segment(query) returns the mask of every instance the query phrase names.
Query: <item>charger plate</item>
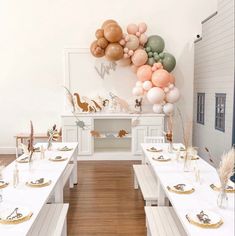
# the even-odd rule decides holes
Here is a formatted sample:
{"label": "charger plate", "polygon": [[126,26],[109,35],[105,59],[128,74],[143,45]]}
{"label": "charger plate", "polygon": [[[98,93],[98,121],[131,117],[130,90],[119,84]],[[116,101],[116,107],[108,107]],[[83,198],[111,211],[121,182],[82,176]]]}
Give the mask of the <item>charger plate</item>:
{"label": "charger plate", "polygon": [[145,149],[149,152],[162,152],[163,150],[162,149],[158,149],[154,147],[150,147],[152,148]]}
{"label": "charger plate", "polygon": [[15,160],[19,163],[29,163],[29,156],[25,154],[22,155]]}
{"label": "charger plate", "polygon": [[156,157],[152,157],[153,160],[160,162],[166,162],[171,161],[171,158],[167,157],[165,157],[161,155],[162,156]]}
{"label": "charger plate", "polygon": [[[33,214],[30,210],[24,207],[1,207],[0,214],[0,224],[18,224],[26,221],[30,219]],[[7,218],[16,208],[18,208],[17,212],[23,215],[17,218],[13,218],[9,219]],[[11,215],[14,217],[16,215],[15,213]]]}
{"label": "charger plate", "polygon": [[26,185],[30,187],[39,188],[47,186],[51,184],[51,180],[45,179],[46,178],[41,178],[41,180],[43,179],[42,183],[41,181],[40,183],[40,179],[37,179],[26,182]]}
{"label": "charger plate", "polygon": [[179,194],[190,194],[194,192],[195,190],[191,185],[185,184],[185,187],[184,185],[183,190],[177,189],[178,188],[174,187],[178,185],[171,186],[167,186],[168,191],[173,192]]}
{"label": "charger plate", "polygon": [[70,151],[74,149],[72,148],[70,148],[66,146],[65,146],[61,148],[58,148],[59,151]]}
{"label": "charger plate", "polygon": [[216,228],[220,227],[223,223],[223,221],[221,217],[215,213],[210,211],[204,210],[204,213],[208,215],[208,216],[211,220],[211,223],[204,223],[198,219],[197,214],[201,213],[199,212],[201,211],[195,211],[191,212],[186,215],[186,220],[187,218],[188,222],[199,227],[204,228]]}
{"label": "charger plate", "polygon": [[7,187],[9,184],[10,183],[3,181],[5,180],[0,180],[0,189]]}
{"label": "charger plate", "polygon": [[67,157],[57,156],[56,157],[52,157],[48,159],[51,161],[58,162],[64,161],[68,159]]}
{"label": "charger plate", "polygon": [[[231,181],[229,181],[226,188],[225,192],[228,193],[235,193],[235,184]],[[221,189],[220,184],[218,183],[216,184],[211,184],[210,187],[215,191],[220,191]]]}

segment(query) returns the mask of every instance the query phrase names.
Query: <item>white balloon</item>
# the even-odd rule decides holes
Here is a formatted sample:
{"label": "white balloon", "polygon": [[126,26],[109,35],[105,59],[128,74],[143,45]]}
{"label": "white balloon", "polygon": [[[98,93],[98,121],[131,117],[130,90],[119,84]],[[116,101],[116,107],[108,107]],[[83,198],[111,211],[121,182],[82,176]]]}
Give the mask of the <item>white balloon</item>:
{"label": "white balloon", "polygon": [[161,104],[154,104],[153,107],[153,111],[158,114],[162,113],[163,112],[163,108]]}
{"label": "white balloon", "polygon": [[143,83],[141,81],[137,81],[136,83],[136,87],[141,87],[142,88],[143,87]]}
{"label": "white balloon", "polygon": [[166,101],[170,103],[174,103],[178,101],[180,97],[180,93],[178,89],[175,87],[173,89],[169,91],[166,95]]}
{"label": "white balloon", "polygon": [[174,105],[170,103],[166,103],[163,107],[163,110],[166,115],[171,115],[174,111]]}
{"label": "white balloon", "polygon": [[143,95],[144,90],[142,89],[144,88],[138,87],[134,87],[132,91],[132,94],[135,96],[139,96]]}
{"label": "white balloon", "polygon": [[154,87],[150,89],[147,93],[147,97],[148,101],[152,104],[157,104],[161,103],[164,99],[165,95],[164,91],[160,88],[158,87]]}
{"label": "white balloon", "polygon": [[147,91],[151,89],[152,87],[152,82],[150,81],[145,81],[143,84],[143,89]]}

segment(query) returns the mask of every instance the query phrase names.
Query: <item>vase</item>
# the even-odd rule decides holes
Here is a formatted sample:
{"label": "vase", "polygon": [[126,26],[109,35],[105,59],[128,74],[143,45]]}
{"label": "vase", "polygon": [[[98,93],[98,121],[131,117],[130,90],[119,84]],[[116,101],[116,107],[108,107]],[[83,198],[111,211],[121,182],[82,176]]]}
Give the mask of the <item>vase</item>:
{"label": "vase", "polygon": [[169,142],[168,151],[169,153],[173,153],[173,143],[171,142]]}
{"label": "vase", "polygon": [[184,172],[188,172],[192,171],[192,170],[191,155],[190,155],[188,150],[185,151],[184,160]]}
{"label": "vase", "polygon": [[222,184],[220,190],[219,194],[218,195],[217,202],[217,206],[220,208],[226,209],[228,206],[228,197],[226,191],[226,184]]}

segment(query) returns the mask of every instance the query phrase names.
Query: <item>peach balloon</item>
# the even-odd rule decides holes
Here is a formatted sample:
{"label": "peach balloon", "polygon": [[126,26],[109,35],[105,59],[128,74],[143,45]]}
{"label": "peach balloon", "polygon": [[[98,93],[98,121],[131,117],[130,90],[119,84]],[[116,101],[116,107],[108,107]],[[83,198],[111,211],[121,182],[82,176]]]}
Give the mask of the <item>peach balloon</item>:
{"label": "peach balloon", "polygon": [[146,23],[143,22],[138,25],[138,30],[141,34],[146,32],[147,28],[147,27]]}
{"label": "peach balloon", "polygon": [[145,34],[141,34],[139,38],[140,44],[143,45],[147,42],[148,39],[146,35]]}
{"label": "peach balloon", "polygon": [[132,57],[132,61],[135,66],[140,66],[145,64],[148,58],[148,56],[145,50],[141,49],[137,49],[134,53],[134,55]]}
{"label": "peach balloon", "polygon": [[175,78],[170,72],[170,82],[171,84],[175,84]]}
{"label": "peach balloon", "polygon": [[155,87],[151,88],[147,93],[147,97],[148,101],[152,104],[157,104],[161,103],[164,99],[165,95],[164,91],[161,88]]}
{"label": "peach balloon", "polygon": [[152,82],[155,86],[160,87],[162,88],[167,86],[169,84],[170,80],[170,75],[167,71],[163,69],[158,69],[160,70],[156,70],[152,75]]}
{"label": "peach balloon", "polygon": [[129,24],[127,27],[127,32],[130,34],[136,34],[136,33],[138,30],[138,26],[135,24]]}
{"label": "peach balloon", "polygon": [[143,84],[143,89],[147,91],[151,89],[152,87],[152,82],[150,81],[145,81]]}
{"label": "peach balloon", "polygon": [[138,80],[143,81],[151,80],[152,75],[152,71],[151,66],[147,65],[142,65],[144,66],[139,67],[137,71],[137,76]]}

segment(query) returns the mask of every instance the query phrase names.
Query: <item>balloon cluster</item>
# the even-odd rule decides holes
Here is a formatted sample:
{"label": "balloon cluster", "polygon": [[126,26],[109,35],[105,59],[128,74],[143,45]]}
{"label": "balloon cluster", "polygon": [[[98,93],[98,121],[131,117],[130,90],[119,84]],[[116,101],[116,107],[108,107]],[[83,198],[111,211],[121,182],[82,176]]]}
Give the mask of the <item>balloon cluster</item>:
{"label": "balloon cluster", "polygon": [[153,111],[157,113],[161,113],[163,112],[168,115],[172,114],[174,110],[174,103],[178,101],[180,97],[180,92],[175,86],[175,78],[170,72],[175,68],[176,62],[174,56],[169,53],[163,51],[165,47],[165,42],[160,36],[154,35],[147,37],[146,33],[147,29],[147,25],[143,22],[138,25],[134,24],[129,24],[127,27],[127,34],[123,33],[121,28],[115,20],[108,20],[103,23],[102,28],[96,31],[96,36],[97,40],[92,43],[90,49],[92,54],[96,57],[100,57],[105,56],[108,60],[115,61],[121,66],[131,66],[131,69],[136,73],[138,80],[132,91],[133,95],[138,96],[143,96],[146,94],[148,100],[153,106]]}

